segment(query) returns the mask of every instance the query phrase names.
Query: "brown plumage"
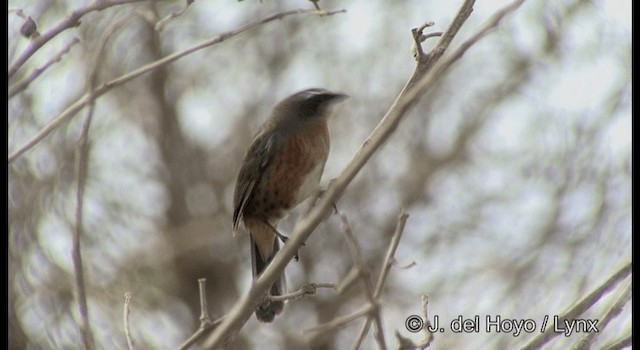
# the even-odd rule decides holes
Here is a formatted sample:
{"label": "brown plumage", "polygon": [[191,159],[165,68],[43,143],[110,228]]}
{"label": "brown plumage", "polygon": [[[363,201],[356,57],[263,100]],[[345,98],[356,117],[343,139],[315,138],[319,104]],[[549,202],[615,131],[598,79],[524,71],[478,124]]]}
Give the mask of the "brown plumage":
{"label": "brown plumage", "polygon": [[[259,130],[251,143],[243,161],[236,184],[234,197],[233,229],[236,233],[241,220],[250,234],[252,265],[254,279],[264,270],[279,249],[279,245],[275,232],[278,222],[282,218],[293,208],[316,191],[329,151],[329,135],[327,123],[331,105],[347,97],[343,94],[335,93],[322,89],[309,89],[291,95],[275,106],[271,115]],[[284,303],[267,301],[256,309],[257,319],[263,322],[270,322],[283,310]],[[284,275],[270,288],[271,295],[280,295],[285,293]]]}

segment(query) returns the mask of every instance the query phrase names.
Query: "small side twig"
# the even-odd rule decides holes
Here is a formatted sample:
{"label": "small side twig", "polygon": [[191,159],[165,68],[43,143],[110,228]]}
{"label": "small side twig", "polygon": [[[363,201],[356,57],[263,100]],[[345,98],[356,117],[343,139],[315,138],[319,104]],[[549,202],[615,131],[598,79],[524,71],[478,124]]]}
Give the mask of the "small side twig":
{"label": "small side twig", "polygon": [[433,22],[426,22],[420,26],[411,30],[414,42],[412,48],[413,56],[417,61],[426,55],[425,54],[422,47],[422,42],[429,38],[441,36],[444,34],[441,32],[434,32],[427,34],[423,34],[423,30],[436,24]]}
{"label": "small side twig", "polygon": [[195,2],[195,0],[186,0],[185,5],[182,9],[174,11],[173,11],[168,15],[162,19],[158,21],[155,25],[155,30],[159,32],[163,29],[165,24],[170,20],[179,16],[180,16],[185,13],[189,6]]}
{"label": "small side twig", "polygon": [[130,332],[129,320],[130,310],[130,305],[132,298],[132,293],[128,292],[127,292],[123,295],[125,296],[124,311],[124,329],[128,347],[129,350],[133,350],[134,348],[134,342]]}
{"label": "small side twig", "polygon": [[[608,279],[559,316],[558,320],[575,319],[581,315],[603,297],[608,292],[630,275],[632,271],[631,266],[631,262],[629,262],[611,275]],[[532,350],[539,349],[545,344],[555,337],[562,333],[553,332],[554,326],[552,325],[546,329],[544,333],[539,334],[521,348],[523,350]]]}
{"label": "small side twig", "polygon": [[206,295],[206,278],[200,278],[198,280],[200,300],[201,313],[200,318],[201,325],[210,322],[210,318],[209,313],[207,300]]}
{"label": "small side twig", "polygon": [[25,89],[48,68],[55,63],[60,62],[63,56],[70,51],[72,47],[80,42],[80,38],[74,37],[75,38],[66,45],[54,56],[46,63],[44,65],[33,70],[29,76],[21,80],[10,87],[9,91],[8,98],[12,97]]}
{"label": "small side twig", "polygon": [[373,305],[367,304],[362,307],[356,311],[350,314],[343,316],[335,318],[331,321],[308,328],[302,331],[303,334],[311,333],[315,332],[319,333],[323,333],[340,327],[344,325],[360,318],[369,314],[373,309]]}
{"label": "small side twig", "polygon": [[206,277],[198,279],[201,312],[200,319],[200,325],[197,331],[181,344],[178,349],[181,350],[185,350],[197,342],[205,335],[210,331],[214,329],[224,320],[224,316],[212,322],[209,314],[208,305],[206,295]]}
{"label": "small side twig", "polygon": [[597,337],[611,320],[617,316],[622,312],[623,308],[631,299],[632,283],[629,281],[612,305],[605,313],[603,317],[600,317],[597,323],[597,331],[588,331],[582,338],[577,341],[571,349],[574,350],[589,349],[597,338]]}
{"label": "small side twig", "polygon": [[399,215],[397,224],[393,234],[391,242],[386,255],[385,260],[374,291],[374,297],[378,298],[381,294],[389,272],[395,261],[395,254],[404,230],[409,214],[403,210]]}
{"label": "small side twig", "polygon": [[[379,276],[373,294],[374,299],[378,300],[381,296],[384,285],[389,272],[395,261],[394,257],[407,220],[409,215],[406,211],[402,210],[398,217],[398,221],[391,241]],[[359,334],[355,339],[352,349],[359,349],[361,346],[364,338],[368,332],[371,325],[371,320],[367,319],[361,328]]]}
{"label": "small side twig", "polygon": [[631,334],[628,334],[624,336],[602,347],[601,346],[601,350],[620,350],[628,348],[630,348],[632,344],[632,338]]}
{"label": "small side twig", "polygon": [[[356,238],[352,231],[348,221],[345,215],[341,214],[340,216],[342,224],[341,226],[346,238],[347,243],[357,269],[358,269],[363,291],[369,304],[371,305],[371,314],[367,315],[367,323],[375,322],[375,338],[379,349],[385,349],[387,348],[382,327],[379,303],[379,299],[375,298],[373,288],[371,284],[369,271],[364,262],[360,248]],[[367,334],[364,332],[360,332],[360,337],[364,338]],[[363,339],[356,339],[356,343],[360,343]]]}
{"label": "small side twig", "polygon": [[271,301],[285,301],[299,299],[307,296],[311,296],[316,294],[318,288],[326,288],[335,289],[335,284],[331,283],[310,283],[300,287],[297,291],[282,295],[274,296],[270,295],[266,297]]}
{"label": "small side twig", "polygon": [[414,343],[411,339],[402,336],[399,331],[395,331],[396,340],[398,341],[398,345],[395,350],[423,350],[428,348],[432,342],[434,338],[434,334],[429,330],[431,326],[430,320],[428,314],[428,295],[422,295],[421,300],[423,315],[422,319],[423,321],[422,327],[420,331],[422,333],[422,337],[418,343]]}
{"label": "small side twig", "polygon": [[14,75],[17,70],[23,66],[25,62],[43,46],[60,33],[68,29],[76,27],[80,24],[80,19],[85,15],[91,12],[103,10],[110,7],[124,4],[143,1],[144,0],[112,0],[108,1],[93,1],[88,5],[82,8],[75,10],[64,19],[57,23],[51,28],[30,42],[13,64],[9,67],[8,74],[9,78]]}
{"label": "small side twig", "polygon": [[339,296],[341,294],[351,286],[360,275],[361,274],[360,269],[354,266],[349,271],[336,286],[336,292]]}
{"label": "small side twig", "polygon": [[130,15],[110,26],[102,37],[93,59],[93,63],[88,81],[88,108],[87,113],[82,125],[81,132],[77,145],[76,156],[76,171],[77,185],[76,192],[75,225],[73,237],[72,259],[74,268],[75,280],[75,285],[77,293],[79,313],[81,321],[79,325],[80,333],[86,349],[92,349],[95,347],[89,320],[86,291],[80,241],[83,231],[83,211],[84,193],[88,170],[88,163],[90,147],[89,136],[89,132],[95,108],[95,91],[97,83],[97,73],[102,61],[103,57],[102,53],[109,39],[113,33],[128,21]]}

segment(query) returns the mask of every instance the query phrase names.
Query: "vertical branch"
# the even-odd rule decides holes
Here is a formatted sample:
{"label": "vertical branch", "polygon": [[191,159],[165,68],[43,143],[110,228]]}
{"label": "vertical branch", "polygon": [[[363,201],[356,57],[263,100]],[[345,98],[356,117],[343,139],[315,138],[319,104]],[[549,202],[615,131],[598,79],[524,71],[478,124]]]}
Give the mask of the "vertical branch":
{"label": "vertical branch", "polygon": [[73,238],[72,258],[74,268],[76,292],[77,293],[79,313],[81,321],[79,326],[84,345],[86,349],[94,349],[92,333],[90,327],[87,304],[86,291],[82,259],[80,239],[82,234],[83,218],[83,201],[87,170],[87,163],[89,151],[88,133],[94,110],[94,104],[92,99],[89,105],[88,111],[82,126],[81,136],[78,141],[76,156],[76,174],[77,182],[76,197],[75,220],[76,221]]}
{"label": "vertical branch", "polygon": [[201,320],[201,325],[204,324],[209,323],[211,322],[209,314],[208,305],[206,297],[206,279],[204,278],[200,278],[199,280],[198,278],[199,289],[200,301],[201,311],[200,322]]}
{"label": "vertical branch", "polygon": [[[345,215],[340,215],[342,223],[342,229],[346,236],[348,245],[354,260],[354,264],[357,266],[365,295],[371,306],[371,312],[367,318],[366,324],[370,324],[372,320],[375,321],[376,330],[375,332],[375,336],[379,349],[387,349],[386,345],[380,314],[380,308],[379,299],[376,299],[370,280],[370,274],[364,263],[359,245],[356,238],[353,233]],[[362,332],[359,339],[364,338],[367,332]]]}
{"label": "vertical branch", "polygon": [[129,350],[133,350],[134,348],[134,344],[130,331],[129,321],[130,309],[130,305],[132,297],[132,295],[130,292],[126,292],[125,294],[124,313],[124,329],[128,347]]}
{"label": "vertical branch", "polygon": [[88,109],[82,125],[81,133],[77,144],[76,161],[76,174],[77,182],[75,216],[75,227],[73,237],[72,259],[74,268],[75,280],[75,284],[80,320],[79,329],[85,349],[94,349],[95,347],[89,319],[89,313],[87,303],[86,282],[85,282],[80,239],[81,241],[83,222],[83,209],[84,193],[88,168],[88,163],[90,147],[88,135],[95,108],[95,103],[97,79],[97,72],[103,57],[102,53],[110,36],[130,19],[131,14],[109,27],[102,38],[93,60],[93,64],[88,83]]}
{"label": "vertical branch", "polygon": [[201,312],[200,319],[200,326],[198,330],[178,347],[178,350],[185,350],[189,348],[202,338],[208,332],[222,322],[224,316],[212,322],[209,315],[208,305],[206,295],[206,278],[198,278],[200,301]]}
{"label": "vertical branch", "polygon": [[[403,210],[398,217],[398,222],[394,231],[382,268],[373,293],[373,298],[376,300],[380,300],[382,290],[390,269],[393,265],[395,259],[394,257],[406,223],[409,215],[406,211]],[[359,349],[361,346],[364,338],[368,332],[371,324],[371,319],[367,319],[363,325],[358,336],[355,339],[352,349]]]}

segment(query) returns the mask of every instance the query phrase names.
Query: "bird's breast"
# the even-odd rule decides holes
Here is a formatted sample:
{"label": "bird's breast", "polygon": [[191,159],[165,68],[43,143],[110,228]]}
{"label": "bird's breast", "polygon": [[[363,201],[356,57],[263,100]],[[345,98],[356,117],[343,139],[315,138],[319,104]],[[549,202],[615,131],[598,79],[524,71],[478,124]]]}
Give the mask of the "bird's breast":
{"label": "bird's breast", "polygon": [[326,124],[320,123],[311,127],[307,127],[293,134],[288,135],[287,140],[278,156],[274,161],[267,183],[267,191],[277,198],[279,216],[283,216],[286,212],[300,203],[316,191],[323,172],[330,148],[328,130]]}

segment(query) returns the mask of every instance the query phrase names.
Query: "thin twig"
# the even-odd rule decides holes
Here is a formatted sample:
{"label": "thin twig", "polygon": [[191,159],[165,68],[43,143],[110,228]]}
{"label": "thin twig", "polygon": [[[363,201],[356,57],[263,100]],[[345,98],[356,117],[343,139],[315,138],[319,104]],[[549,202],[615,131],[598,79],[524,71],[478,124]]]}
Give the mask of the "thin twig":
{"label": "thin twig", "polygon": [[[398,341],[398,345],[395,350],[423,350],[429,347],[432,342],[434,338],[434,334],[429,330],[431,326],[430,320],[428,314],[428,296],[424,294],[421,298],[422,308],[423,312],[421,329],[419,331],[423,334],[421,339],[418,343],[414,343],[411,339],[402,336],[399,331],[395,331],[396,340]],[[413,329],[414,331],[417,329]]]}
{"label": "thin twig", "polygon": [[431,326],[428,310],[428,304],[429,300],[427,295],[423,295],[421,298],[422,307],[424,318],[424,325],[422,330],[423,334],[423,338],[417,346],[421,349],[426,349],[432,342],[434,338],[434,334],[429,330]]}
{"label": "thin twig", "polygon": [[351,286],[360,275],[360,269],[354,266],[349,271],[341,281],[337,284],[335,289],[337,294],[339,295],[341,294]]}
{"label": "thin twig", "polygon": [[302,331],[303,334],[312,333],[312,332],[319,333],[323,333],[340,327],[344,325],[360,318],[372,312],[374,306],[367,304],[355,312],[344,316],[338,317],[326,323],[320,324]]}
{"label": "thin twig", "polygon": [[403,210],[399,215],[397,224],[392,237],[391,243],[387,252],[383,266],[383,268],[378,279],[374,293],[374,297],[378,298],[381,294],[388,275],[389,271],[394,264],[395,260],[394,256],[398,246],[403,233],[406,222],[409,216],[407,212]]}
{"label": "thin twig", "polygon": [[49,41],[62,32],[68,29],[76,27],[80,24],[80,19],[85,15],[91,12],[104,10],[105,9],[114,6],[143,1],[145,0],[113,0],[107,1],[96,0],[85,7],[72,11],[72,13],[64,19],[60,21],[47,31],[30,42],[19,57],[17,59],[10,67],[8,71],[9,78],[36,52]]}
{"label": "thin twig", "polygon": [[270,295],[266,297],[271,301],[285,301],[297,299],[308,296],[311,296],[316,294],[318,288],[326,288],[335,289],[335,284],[331,283],[310,283],[300,287],[297,291],[290,293],[282,295],[274,296]]}
{"label": "thin twig", "polygon": [[74,269],[76,290],[77,292],[79,313],[81,321],[79,325],[81,335],[86,349],[94,349],[93,338],[89,321],[86,292],[86,287],[82,259],[80,239],[82,235],[83,217],[83,205],[87,168],[87,162],[89,150],[88,133],[94,110],[94,104],[91,102],[84,121],[82,125],[81,135],[78,144],[76,160],[76,172],[77,184],[76,199],[75,222],[75,228],[73,238],[73,242],[72,257]]}
{"label": "thin twig", "polygon": [[632,345],[632,338],[631,334],[628,334],[624,336],[615,341],[608,344],[600,348],[602,350],[620,350],[630,348]]}
{"label": "thin twig", "polygon": [[85,349],[94,349],[94,344],[93,337],[89,320],[83,267],[80,240],[82,235],[83,219],[83,211],[84,191],[87,177],[89,152],[90,147],[88,134],[93,116],[95,105],[94,93],[97,82],[97,73],[102,61],[103,57],[102,53],[108,40],[112,34],[129,20],[129,15],[122,20],[115,23],[106,30],[100,42],[93,59],[93,64],[88,82],[88,95],[89,97],[87,114],[83,122],[77,148],[76,166],[77,188],[75,218],[75,228],[73,238],[72,258],[73,262],[78,300],[79,313],[81,320],[79,326]]}
{"label": "thin twig", "polygon": [[179,16],[180,16],[185,13],[189,6],[195,2],[195,0],[187,0],[185,1],[185,5],[182,9],[174,11],[173,11],[168,15],[164,18],[158,21],[155,25],[155,30],[159,32],[163,29],[165,24],[170,20]]}
{"label": "thin twig", "polygon": [[631,299],[632,284],[630,280],[607,311],[606,312],[603,317],[600,317],[596,320],[588,320],[592,322],[597,322],[595,330],[589,329],[582,338],[577,341],[571,349],[573,350],[590,349],[597,337],[604,329],[610,321],[621,313],[624,307]]}
{"label": "thin twig", "polygon": [[[608,279],[562,314],[558,316],[558,320],[574,319],[577,318],[592,306],[596,304],[604,295],[632,273],[631,262],[629,262],[611,275]],[[554,332],[555,325],[546,328],[546,330],[529,341],[525,346],[520,349],[525,350],[532,350],[539,349],[556,336],[563,333],[558,332]]]}
{"label": "thin twig", "polygon": [[200,320],[201,324],[210,322],[210,318],[209,313],[207,300],[206,295],[206,278],[201,278],[199,279],[198,280],[199,287],[200,303],[201,311]]}
{"label": "thin twig", "polygon": [[130,310],[130,304],[132,299],[132,295],[129,291],[124,294],[125,298],[124,309],[124,329],[128,347],[129,350],[133,350],[134,348],[134,342],[130,332],[129,320]]}
{"label": "thin twig", "polygon": [[[227,32],[205,41],[190,48],[170,55],[146,65],[104,84],[97,88],[94,92],[93,98],[97,98],[114,88],[130,81],[144,74],[152,71],[179,59],[201,49],[217,44],[269,22],[283,18],[287,16],[301,14],[312,14],[323,16],[344,12],[344,10],[325,12],[320,12],[313,10],[307,10],[300,9],[281,12],[274,14],[231,31]],[[85,95],[80,98],[66,108],[25,144],[12,153],[8,158],[9,163],[33,147],[51,133],[74,116],[89,103],[89,95]]]}
{"label": "thin twig", "polygon": [[[399,214],[397,223],[388,249],[373,294],[374,300],[380,300],[380,299],[385,282],[390,269],[393,265],[395,260],[394,257],[408,217],[408,214],[404,210]],[[359,349],[361,346],[365,336],[368,332],[371,325],[371,320],[367,319],[361,328],[359,334],[355,339],[351,349]]]}
{"label": "thin twig", "polygon": [[[206,348],[218,348],[230,343],[234,336],[252,314],[255,301],[262,297],[281,274],[288,263],[294,256],[302,243],[306,241],[313,231],[325,217],[353,179],[372,156],[391,135],[395,130],[410,108],[416,104],[420,97],[426,93],[452,64],[459,60],[465,52],[499,23],[502,18],[519,7],[523,0],[520,0],[509,5],[496,13],[492,19],[478,32],[468,40],[449,57],[435,63],[427,73],[416,78],[416,82],[403,90],[377,126],[337,178],[332,180],[323,195],[312,209],[297,222],[293,229],[288,241],[254,283],[248,292],[239,299],[228,314],[227,318],[211,335],[204,344]],[[430,54],[429,57],[437,57]]]}
{"label": "thin twig", "polygon": [[61,61],[63,55],[69,52],[72,47],[76,44],[80,42],[80,38],[75,37],[68,44],[46,63],[42,66],[33,70],[29,76],[11,86],[9,90],[8,98],[12,97],[25,89],[48,68],[55,63]]}
{"label": "thin twig", "polygon": [[[413,56],[417,60],[421,57],[425,56],[422,46],[422,42],[428,37],[422,33],[425,29],[434,25],[434,22],[427,22],[422,25],[418,27],[411,30],[414,41],[413,48]],[[440,32],[436,33],[432,33],[429,37],[437,36],[441,36],[443,34]]]}
{"label": "thin twig", "polygon": [[198,341],[205,335],[210,331],[216,327],[224,320],[224,316],[212,322],[209,315],[208,306],[206,295],[206,277],[198,279],[200,299],[201,312],[200,321],[200,325],[197,331],[191,336],[182,344],[178,348],[179,350],[183,350],[187,349]]}
{"label": "thin twig", "polygon": [[[367,301],[372,307],[372,312],[367,317],[366,322],[370,324],[372,320],[375,321],[376,329],[375,336],[379,349],[386,349],[386,343],[382,329],[382,325],[380,311],[379,300],[374,297],[373,288],[371,284],[369,270],[366,266],[357,239],[353,233],[345,214],[340,214],[342,231],[345,235],[347,243],[357,269],[360,271],[359,275],[363,291],[366,297]],[[366,337],[366,333],[361,333],[362,338]]]}

